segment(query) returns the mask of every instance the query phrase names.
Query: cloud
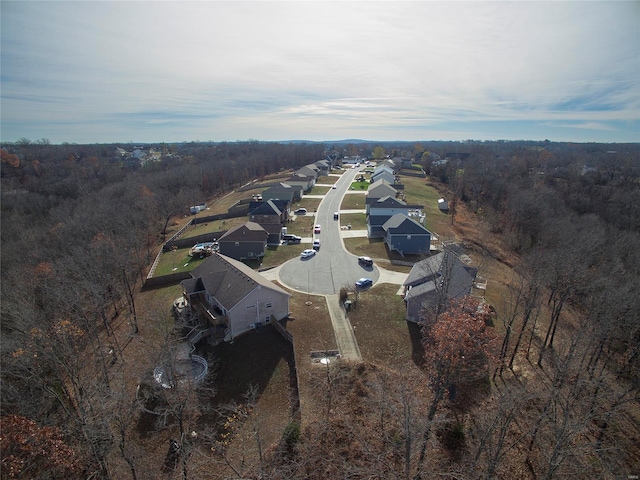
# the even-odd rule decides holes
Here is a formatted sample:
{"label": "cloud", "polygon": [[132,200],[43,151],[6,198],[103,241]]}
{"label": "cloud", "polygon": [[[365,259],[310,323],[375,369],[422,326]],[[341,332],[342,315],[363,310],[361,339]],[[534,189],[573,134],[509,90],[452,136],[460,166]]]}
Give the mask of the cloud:
{"label": "cloud", "polygon": [[347,138],[371,132],[421,139],[435,131],[470,139],[458,126],[496,139],[504,130],[500,121],[524,126],[519,138],[526,138],[533,121],[538,126],[535,133],[551,138],[558,123],[569,125],[603,125],[611,140],[640,141],[640,45],[637,28],[640,18],[640,6],[631,2],[131,2],[2,2],[2,139],[50,137],[53,141],[186,140],[194,138],[240,139]]}

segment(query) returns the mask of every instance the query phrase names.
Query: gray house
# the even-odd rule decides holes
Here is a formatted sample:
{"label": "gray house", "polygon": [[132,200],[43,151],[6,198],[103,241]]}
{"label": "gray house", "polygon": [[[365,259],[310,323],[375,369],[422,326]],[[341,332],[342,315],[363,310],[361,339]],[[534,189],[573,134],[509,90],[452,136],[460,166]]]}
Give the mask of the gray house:
{"label": "gray house", "polygon": [[444,251],[421,261],[415,264],[404,283],[404,298],[406,306],[406,319],[415,322],[419,322],[424,309],[440,309],[448,299],[459,299],[470,294],[478,269],[464,264],[452,249],[445,249]]}
{"label": "gray house", "polygon": [[368,209],[367,223],[368,235],[369,238],[385,238],[385,232],[382,227],[388,220],[396,214],[401,213],[407,216],[416,211],[421,211],[424,207],[421,205],[409,205],[404,201],[388,196],[379,199],[367,205]]}
{"label": "gray house", "polygon": [[220,253],[237,260],[248,260],[262,258],[266,252],[268,234],[266,230],[257,223],[250,221],[230,229],[218,240]]}
{"label": "gray house", "polygon": [[298,201],[302,198],[303,188],[300,186],[293,186],[286,183],[279,183],[266,189],[262,193],[262,197],[263,201],[278,199],[288,201],[291,205],[294,201]]}
{"label": "gray house", "polygon": [[385,234],[384,241],[387,245],[390,251],[396,251],[402,255],[428,254],[430,250],[431,233],[424,227],[402,213],[397,213],[385,222],[382,228]]}
{"label": "gray house", "polygon": [[289,294],[272,282],[242,263],[220,254],[214,254],[191,272],[192,278],[181,281],[183,296],[192,313],[199,317],[200,323],[190,339],[195,343],[206,336],[211,343],[229,342],[240,335],[258,327],[259,325],[281,320],[289,315]]}
{"label": "gray house", "polygon": [[386,197],[391,197],[395,198],[397,194],[397,190],[391,185],[391,183],[383,179],[370,184],[367,190],[366,199],[365,201],[366,205],[366,213],[369,214],[369,205],[377,201],[378,199]]}

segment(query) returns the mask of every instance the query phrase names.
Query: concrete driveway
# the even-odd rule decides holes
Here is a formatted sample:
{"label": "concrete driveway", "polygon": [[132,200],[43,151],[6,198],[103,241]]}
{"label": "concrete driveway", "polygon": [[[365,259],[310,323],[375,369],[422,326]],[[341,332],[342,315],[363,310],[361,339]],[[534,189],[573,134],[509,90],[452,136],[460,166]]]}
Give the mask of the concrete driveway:
{"label": "concrete driveway", "polygon": [[345,250],[342,237],[366,236],[366,230],[341,230],[339,220],[335,220],[333,214],[339,211],[343,197],[347,192],[359,169],[348,169],[336,182],[337,188],[329,190],[320,203],[313,223],[321,225],[321,233],[313,235],[312,239],[319,239],[321,243],[320,249],[315,256],[307,259],[295,258],[278,267],[261,273],[269,280],[277,280],[290,289],[305,293],[324,295],[326,299],[338,348],[343,359],[361,361],[360,351],[350,322],[339,299],[340,288],[344,286],[353,286],[356,280],[362,277],[372,278],[374,284],[379,281],[402,284],[408,275],[372,267],[364,267],[358,264],[357,257]]}

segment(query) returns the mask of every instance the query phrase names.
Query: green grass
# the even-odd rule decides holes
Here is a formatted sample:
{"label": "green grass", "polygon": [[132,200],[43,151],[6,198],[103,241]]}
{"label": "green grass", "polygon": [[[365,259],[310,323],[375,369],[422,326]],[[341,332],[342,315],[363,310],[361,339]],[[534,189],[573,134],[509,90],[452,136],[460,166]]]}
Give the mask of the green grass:
{"label": "green grass", "polygon": [[401,181],[405,186],[406,200],[408,204],[420,204],[424,206],[424,213],[426,214],[425,227],[432,232],[442,234],[450,230],[450,219],[448,215],[440,211],[438,207],[438,201],[440,194],[432,187],[426,185],[424,178],[401,176]]}
{"label": "green grass", "polygon": [[370,183],[366,180],[362,182],[353,182],[350,187],[350,190],[355,190],[366,191],[370,185]]}
{"label": "green grass", "polygon": [[340,208],[344,210],[353,209],[366,209],[365,199],[365,195],[357,194],[348,194],[344,196],[344,197]]}
{"label": "green grass", "polygon": [[198,265],[205,260],[197,257],[191,257],[188,255],[189,249],[177,249],[179,250],[163,253],[161,256],[158,264],[154,273],[155,277],[166,275],[173,273],[189,271],[193,270]]}
{"label": "green grass", "polygon": [[308,247],[308,245],[300,244],[295,245],[268,246],[267,251],[262,262],[262,268],[274,267],[282,264],[288,260],[299,256],[302,251]]}

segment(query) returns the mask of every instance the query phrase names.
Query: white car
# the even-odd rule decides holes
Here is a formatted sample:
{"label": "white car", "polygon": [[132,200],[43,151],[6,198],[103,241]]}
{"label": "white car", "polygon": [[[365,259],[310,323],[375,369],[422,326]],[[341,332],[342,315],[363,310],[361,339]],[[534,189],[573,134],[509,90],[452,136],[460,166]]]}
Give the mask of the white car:
{"label": "white car", "polygon": [[335,184],[333,184],[332,187],[332,189],[337,189],[337,185]]}
{"label": "white car", "polygon": [[313,248],[316,252],[317,251],[320,249],[320,241],[319,239],[315,239],[313,242]]}
{"label": "white car", "polygon": [[301,258],[308,258],[312,257],[316,254],[316,250],[311,249],[307,249],[302,252],[301,253]]}
{"label": "white car", "polygon": [[316,234],[320,234],[321,232],[321,226],[319,225],[315,225],[314,229],[314,233]]}

